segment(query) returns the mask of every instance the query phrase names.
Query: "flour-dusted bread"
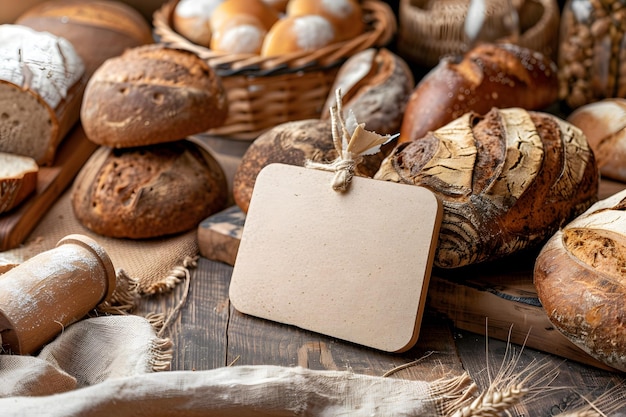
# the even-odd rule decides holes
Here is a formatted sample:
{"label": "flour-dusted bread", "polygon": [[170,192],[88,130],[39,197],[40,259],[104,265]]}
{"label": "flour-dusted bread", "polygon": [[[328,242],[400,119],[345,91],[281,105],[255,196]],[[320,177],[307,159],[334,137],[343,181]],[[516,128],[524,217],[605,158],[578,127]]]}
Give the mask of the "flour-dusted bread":
{"label": "flour-dusted bread", "polygon": [[337,88],[341,89],[343,100],[344,117],[350,110],[354,113],[357,120],[365,124],[366,129],[382,135],[399,133],[407,102],[415,86],[414,77],[408,65],[401,57],[386,49],[369,48],[350,57],[340,68],[322,111],[322,118],[326,119],[330,118],[330,108],[335,105]]}
{"label": "flour-dusted bread", "polygon": [[0,25],[0,152],[12,153],[32,157],[40,165],[47,165],[52,163],[59,145],[66,134],[78,121],[82,96],[85,86],[84,63],[73,47],[67,40],[45,32],[38,32],[22,25]]}
{"label": "flour-dusted bread", "polygon": [[210,24],[210,18],[214,11],[224,0],[180,0],[175,7],[172,16],[172,24],[175,31],[182,35],[195,44],[207,47],[209,46],[212,38],[212,32]]}
{"label": "flour-dusted bread", "polygon": [[98,148],[76,177],[71,197],[72,206],[77,219],[86,227],[96,233],[109,237],[139,239],[158,237],[188,231],[196,227],[202,220],[225,207],[228,193],[225,175],[221,167],[211,154],[190,141],[181,140],[175,142],[132,148],[118,149],[102,146]]}
{"label": "flour-dusted bread", "polygon": [[206,62],[191,52],[169,48],[158,44],[152,44],[129,49],[123,55],[106,60],[92,76],[87,85],[81,110],[81,121],[88,139],[100,145],[122,148],[147,145],[179,140],[221,125],[225,122],[228,111],[226,94],[220,79]]}
{"label": "flour-dusted bread", "polygon": [[46,31],[66,39],[71,43],[85,64],[85,73],[89,76],[107,59],[121,54],[126,49],[153,42],[152,32],[150,26],[144,17],[136,10],[130,6],[119,1],[89,0],[47,0],[28,10],[16,19],[16,24],[27,26],[39,31]]}
{"label": "flour-dusted bread", "polygon": [[558,78],[556,64],[547,56],[533,50],[513,44],[493,44],[487,43],[478,45],[459,58],[453,57],[444,57],[417,85],[408,102],[401,130],[400,143],[419,138],[470,111],[485,115],[491,108],[520,107],[529,110],[541,110],[556,102],[558,98]]}
{"label": "flour-dusted bread", "polygon": [[586,136],[590,146],[594,152],[600,172],[605,177],[620,181],[626,182],[626,98],[609,98],[580,106],[568,116],[567,121],[580,128]]}
{"label": "flour-dusted bread", "polygon": [[0,152],[0,213],[7,212],[21,204],[28,196],[34,192],[36,188],[39,169],[38,165],[33,158],[8,153]]}
{"label": "flour-dusted bread", "polygon": [[562,119],[546,113],[529,111],[519,108],[493,109],[484,116],[469,113],[420,139],[400,144],[383,163],[375,178],[427,187],[435,193],[443,203],[443,217],[435,259],[435,265],[445,268],[453,268],[498,259],[524,249],[538,246],[574,217],[581,213],[597,200],[599,174],[593,154],[580,130]]}
{"label": "flour-dusted bread", "polygon": [[626,278],[626,190],[596,203],[556,233],[541,250],[535,263],[534,280],[538,295],[543,307],[554,326],[572,342],[597,360],[622,371],[626,371]]}

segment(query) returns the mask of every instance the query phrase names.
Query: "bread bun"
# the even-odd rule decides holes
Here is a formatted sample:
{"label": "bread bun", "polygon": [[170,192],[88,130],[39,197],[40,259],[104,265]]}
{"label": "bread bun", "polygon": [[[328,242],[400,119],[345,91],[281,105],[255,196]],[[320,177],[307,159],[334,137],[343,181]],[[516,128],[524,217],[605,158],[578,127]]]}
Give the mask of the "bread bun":
{"label": "bread bun", "polygon": [[190,52],[168,48],[158,43],[130,49],[120,56],[108,60],[94,73],[87,86],[81,111],[81,119],[87,138],[98,144],[114,147],[132,147],[174,141],[224,124],[228,111],[226,94],[219,78],[203,59]]}
{"label": "bread bun", "polygon": [[264,40],[261,52],[261,56],[274,56],[298,52],[302,52],[313,51],[333,43],[336,41],[336,30],[328,19],[318,15],[306,15],[304,16],[298,16],[286,17],[275,23],[268,32]]}
{"label": "bread bun", "polygon": [[594,152],[598,166],[602,175],[619,181],[626,182],[626,98],[611,98],[584,105],[572,112],[567,120],[574,125],[581,129],[586,136],[590,146]]}
{"label": "bread bun", "polygon": [[310,15],[320,15],[327,19],[335,28],[335,41],[341,41],[351,39],[363,33],[365,27],[363,19],[363,12],[360,3],[354,0],[290,0],[287,6],[286,11],[287,15],[292,17]]}
{"label": "bread bun", "polygon": [[[245,213],[247,213],[257,175],[266,166],[272,163],[280,163],[298,166],[304,166],[307,160],[311,160],[315,162],[330,162],[337,158],[337,153],[334,146],[332,137],[331,124],[329,120],[310,119],[288,122],[278,125],[262,134],[250,144],[237,168],[233,178],[233,198],[238,207]],[[383,159],[396,143],[392,141],[377,154],[366,156],[361,164],[357,165],[355,174],[361,176],[372,177],[379,167]]]}
{"label": "bread bun", "polygon": [[211,50],[221,52],[226,52],[234,54],[259,54],[267,31],[255,16],[241,14],[235,16],[220,26],[213,34],[210,45]]}
{"label": "bread bun", "polygon": [[542,54],[523,47],[511,44],[481,44],[469,51],[459,60],[452,57],[443,58],[418,84],[408,102],[401,132],[400,142],[405,142],[420,138],[470,111],[485,115],[491,108],[519,107],[529,110],[542,110],[558,100],[558,79],[556,66],[552,60]]}
{"label": "bread bun", "polygon": [[227,200],[227,182],[222,168],[210,154],[191,142],[183,140],[177,142],[124,149],[116,149],[100,146],[77,175],[71,195],[72,207],[77,219],[87,228],[100,235],[119,238],[143,239],[175,234],[193,229],[206,217],[224,208]]}
{"label": "bread bun", "polygon": [[172,14],[172,25],[175,31],[182,35],[192,42],[198,45],[209,47],[212,36],[212,32],[210,24],[210,18],[214,11],[224,0],[180,0],[176,5]]}
{"label": "bread bun", "polygon": [[280,16],[276,10],[261,0],[224,0],[213,12],[210,18],[211,31],[216,32],[225,23],[237,15],[244,14],[253,16],[258,19],[265,29],[268,30],[278,21]]}
{"label": "bread bun", "polygon": [[0,25],[0,55],[2,62],[0,66],[0,152],[12,153],[32,157],[40,165],[48,165],[53,163],[57,149],[67,133],[75,125],[79,118],[81,101],[86,81],[84,63],[74,48],[67,40],[47,32],[39,32],[25,26],[17,25]]}
{"label": "bread bun", "polygon": [[0,152],[0,213],[7,212],[18,206],[31,194],[35,191],[37,184],[37,180],[39,171],[39,167],[33,158],[8,153]]}
{"label": "bread bun", "polygon": [[44,2],[30,9],[19,17],[15,23],[30,27],[38,31],[46,31],[67,39],[74,47],[85,63],[85,72],[89,77],[106,59],[120,55],[124,50],[153,42],[152,33],[150,26],[143,16],[137,11],[128,5],[118,1],[86,0],[58,0]]}
{"label": "bread bun", "polygon": [[404,115],[405,106],[415,86],[415,82],[411,70],[405,61],[399,56],[384,48],[379,49],[369,48],[350,57],[340,68],[327,100],[322,109],[321,117],[327,120],[330,116],[330,108],[336,103],[335,90],[342,89],[344,116],[347,117],[347,112],[352,111],[358,121],[365,124],[366,129],[383,135],[388,134],[395,134],[399,132]]}
{"label": "bread bun", "polygon": [[593,154],[580,130],[560,118],[546,113],[530,112],[520,108],[494,109],[483,116],[468,113],[420,139],[400,144],[383,163],[375,178],[426,187],[435,193],[443,204],[443,217],[434,263],[440,268],[454,268],[502,258],[524,249],[537,247],[575,216],[581,213],[597,200],[598,186],[598,171]]}
{"label": "bread bun", "polygon": [[626,189],[608,198],[598,202],[555,234],[542,249],[537,258],[534,270],[534,282],[539,299],[552,324],[574,344],[602,363],[622,371],[626,371],[626,310],[624,302],[626,296]]}

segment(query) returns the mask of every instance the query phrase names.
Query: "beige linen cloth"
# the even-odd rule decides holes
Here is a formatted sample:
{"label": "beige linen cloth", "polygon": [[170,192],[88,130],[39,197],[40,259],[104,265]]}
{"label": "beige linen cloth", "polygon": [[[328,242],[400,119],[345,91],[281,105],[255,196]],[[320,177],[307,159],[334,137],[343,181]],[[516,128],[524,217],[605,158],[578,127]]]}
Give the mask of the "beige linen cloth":
{"label": "beige linen cloth", "polygon": [[118,285],[113,301],[100,306],[96,314],[68,326],[37,354],[30,356],[0,354],[0,416],[246,416],[342,416],[444,416],[470,398],[472,383],[467,374],[436,382],[410,381],[394,378],[358,375],[348,371],[317,371],[296,367],[258,366],[235,366],[206,371],[169,371],[174,345],[161,335],[165,322],[130,314],[135,300],[143,295],[167,291],[189,276],[188,269],[195,264],[188,261],[198,255],[196,231],[168,238],[139,241],[107,238],[92,234],[75,220],[67,191],[35,229],[22,247],[0,254],[0,258],[22,262],[38,253],[53,248],[60,239],[69,234],[81,233],[93,238],[107,251],[116,269]]}

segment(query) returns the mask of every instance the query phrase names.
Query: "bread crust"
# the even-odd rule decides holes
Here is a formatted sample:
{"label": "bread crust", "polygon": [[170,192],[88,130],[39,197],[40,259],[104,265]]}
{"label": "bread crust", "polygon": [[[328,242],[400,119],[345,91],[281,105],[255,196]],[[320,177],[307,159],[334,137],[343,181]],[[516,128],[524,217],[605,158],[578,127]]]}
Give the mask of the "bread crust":
{"label": "bread crust", "polygon": [[444,58],[419,82],[408,101],[401,130],[400,143],[420,138],[470,111],[483,115],[492,108],[520,107],[529,110],[541,110],[556,102],[558,98],[558,78],[556,65],[550,58],[538,52],[512,44],[481,44],[468,52],[459,60],[452,57]]}
{"label": "bread crust", "polygon": [[117,149],[102,146],[97,149],[76,177],[71,196],[73,210],[78,220],[87,228],[100,235],[119,238],[143,239],[170,235],[190,230],[197,226],[203,219],[225,207],[227,200],[227,185],[225,175],[220,165],[211,155],[192,142],[183,140],[164,144],[124,149]]}
{"label": "bread crust", "polygon": [[81,110],[81,120],[87,137],[97,144],[121,148],[147,145],[179,140],[219,126],[225,122],[228,110],[226,94],[219,78],[203,60],[190,52],[168,48],[162,45],[152,44],[129,49],[123,55],[109,59],[94,73],[87,86]]}
{"label": "bread crust", "polygon": [[[5,213],[17,207],[29,196],[36,190],[39,168],[35,160],[29,157],[7,153],[0,152],[0,164],[2,164],[0,175],[0,213]],[[9,173],[9,166],[15,166],[13,172]]]}
{"label": "bread crust", "polygon": [[383,163],[375,178],[427,187],[433,191],[442,202],[444,212],[434,264],[443,268],[453,268],[495,260],[522,250],[539,246],[569,220],[581,213],[597,200],[598,184],[598,172],[593,155],[582,132],[577,128],[550,114],[514,108],[510,109],[493,109],[484,116],[468,113],[421,139],[400,144]]}
{"label": "bread crust", "polygon": [[626,371],[626,310],[623,303],[626,298],[626,190],[597,203],[556,233],[543,247],[537,258],[534,269],[534,284],[543,307],[553,325],[573,343],[598,360],[621,371]]}

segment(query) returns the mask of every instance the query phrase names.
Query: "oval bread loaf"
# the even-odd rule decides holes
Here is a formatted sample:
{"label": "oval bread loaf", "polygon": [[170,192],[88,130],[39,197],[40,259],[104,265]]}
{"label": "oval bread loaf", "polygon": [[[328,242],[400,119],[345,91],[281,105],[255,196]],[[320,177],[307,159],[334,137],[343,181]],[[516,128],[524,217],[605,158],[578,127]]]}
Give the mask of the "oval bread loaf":
{"label": "oval bread loaf", "polygon": [[595,204],[553,236],[542,249],[537,258],[534,270],[534,282],[543,307],[553,325],[573,343],[602,363],[622,371],[626,371],[626,285],[626,189]]}
{"label": "oval bread loaf", "polygon": [[124,149],[118,149],[102,146],[97,149],[76,177],[71,196],[72,206],[77,219],[87,228],[100,235],[119,238],[143,239],[175,234],[193,229],[206,217],[224,208],[228,193],[225,175],[220,165],[211,155],[192,142],[183,140],[170,143]]}
{"label": "oval bread loaf", "polygon": [[401,130],[400,143],[423,137],[429,132],[443,126],[470,111],[483,115],[492,108],[520,107],[529,110],[541,110],[558,100],[558,84],[557,67],[551,59],[542,54],[523,47],[511,44],[481,44],[468,52],[458,61],[453,57],[444,58],[417,85],[408,102]]}
{"label": "oval bread loaf", "polygon": [[0,152],[0,213],[7,212],[18,206],[31,194],[36,190],[39,167],[33,158],[8,153]]}
{"label": "oval bread loaf", "polygon": [[225,122],[228,110],[226,94],[219,78],[207,63],[191,52],[173,49],[157,44],[151,44],[130,49],[120,56],[109,59],[102,64],[88,82],[81,110],[81,120],[87,137],[97,144],[121,148],[147,145],[179,140],[221,125]]}
{"label": "oval bread loaf", "polygon": [[620,181],[626,182],[626,99],[620,98],[611,98],[581,106],[569,115],[568,121],[582,130],[586,136],[590,146],[594,152],[601,174],[606,177]]}
{"label": "oval bread loaf", "polygon": [[520,108],[493,109],[484,116],[469,113],[420,139],[400,144],[383,163],[375,178],[397,182],[423,186],[432,190],[443,203],[443,217],[435,258],[435,265],[444,268],[452,268],[494,260],[543,243],[565,223],[586,209],[597,200],[598,186],[598,172],[593,155],[582,132],[572,125],[550,114],[538,112],[530,112]]}
{"label": "oval bread loaf", "polygon": [[148,23],[139,12],[126,4],[116,1],[88,0],[57,0],[46,1],[28,10],[17,19],[16,23],[22,25],[30,27],[38,31],[46,31],[69,40],[85,63],[85,73],[89,77],[106,59],[120,55],[125,49],[153,42],[152,32]]}
{"label": "oval bread loaf", "polygon": [[32,157],[40,166],[52,164],[58,147],[68,131],[75,125],[79,118],[82,95],[85,88],[85,68],[82,60],[70,43],[65,39],[46,32],[38,32],[22,25],[0,25],[0,151]]}

